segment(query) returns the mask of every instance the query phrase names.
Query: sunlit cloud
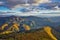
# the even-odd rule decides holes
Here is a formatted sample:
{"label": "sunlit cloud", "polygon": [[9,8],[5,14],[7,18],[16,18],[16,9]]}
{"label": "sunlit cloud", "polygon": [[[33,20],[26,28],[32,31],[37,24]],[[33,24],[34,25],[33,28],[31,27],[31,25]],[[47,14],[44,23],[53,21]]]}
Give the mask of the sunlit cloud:
{"label": "sunlit cloud", "polygon": [[40,3],[48,3],[52,1],[49,0],[35,0],[35,2],[39,4]]}

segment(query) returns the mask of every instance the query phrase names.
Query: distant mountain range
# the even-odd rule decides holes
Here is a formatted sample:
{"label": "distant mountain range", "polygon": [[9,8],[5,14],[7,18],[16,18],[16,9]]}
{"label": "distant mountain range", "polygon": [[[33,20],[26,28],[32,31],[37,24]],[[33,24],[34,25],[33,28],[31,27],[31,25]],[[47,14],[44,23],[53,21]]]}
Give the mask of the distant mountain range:
{"label": "distant mountain range", "polygon": [[[17,23],[21,22],[19,21],[23,19],[25,21],[21,21],[24,23],[22,24],[26,24],[30,25],[32,23],[34,27],[32,27],[30,26],[31,29],[37,29],[41,28],[45,26],[50,26],[54,28],[56,28],[60,26],[60,18],[59,20],[60,17],[51,17],[45,18],[47,17],[43,18],[45,17],[41,17],[29,16],[19,16],[21,17],[17,16],[11,16],[7,17],[0,17],[0,26],[1,26],[5,23],[9,23],[10,22],[10,23],[10,24],[14,22],[15,20]],[[12,21],[11,22],[10,21],[11,19]],[[15,19],[14,20],[14,18],[15,18]]]}

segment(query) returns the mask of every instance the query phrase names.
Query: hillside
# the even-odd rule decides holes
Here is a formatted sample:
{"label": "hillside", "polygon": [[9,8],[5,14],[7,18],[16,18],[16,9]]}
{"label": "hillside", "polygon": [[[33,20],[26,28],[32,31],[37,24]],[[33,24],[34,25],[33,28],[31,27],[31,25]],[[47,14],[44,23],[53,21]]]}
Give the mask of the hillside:
{"label": "hillside", "polygon": [[[45,30],[45,27],[44,28],[41,28],[36,30],[30,30],[29,32],[23,32],[21,33],[19,32],[19,33],[13,33],[14,34],[4,35],[1,37],[0,38],[5,38],[5,40],[54,40],[54,38],[53,38],[50,36],[51,35],[46,32],[47,30]],[[53,37],[55,37],[53,36]],[[48,29],[49,30],[49,29]],[[6,37],[6,38],[5,37]],[[56,39],[55,39],[56,40]]]}

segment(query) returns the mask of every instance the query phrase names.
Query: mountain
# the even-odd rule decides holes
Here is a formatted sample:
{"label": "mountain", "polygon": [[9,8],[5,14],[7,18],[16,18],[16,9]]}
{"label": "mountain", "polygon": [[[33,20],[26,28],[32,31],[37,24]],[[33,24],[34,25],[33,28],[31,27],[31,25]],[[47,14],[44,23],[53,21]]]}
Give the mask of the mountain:
{"label": "mountain", "polygon": [[[22,39],[20,40],[34,40],[32,39],[37,40],[35,39],[42,40],[57,40],[56,36],[54,34],[56,33],[51,33],[54,32],[55,32],[55,30],[49,26],[47,26],[37,29],[33,29],[29,31],[22,32],[21,34],[21,32],[17,33],[13,33],[8,35],[1,35],[0,39],[1,38],[5,38],[6,40],[10,39],[14,39],[13,40],[15,39],[18,40]],[[51,30],[52,30],[53,31],[51,31]],[[57,35],[58,34],[56,34],[56,35]]]}
{"label": "mountain", "polygon": [[[60,33],[60,21],[59,21],[60,16],[57,17],[48,17],[46,18],[46,17],[36,17],[36,16],[6,16],[6,17],[0,17],[0,27],[2,27],[0,28],[0,35],[3,34],[9,35],[9,38],[10,36],[15,36],[16,37],[16,35],[20,35],[19,37],[21,37],[24,38],[24,35],[26,40],[26,37],[28,37],[28,39],[30,39],[30,37],[32,38],[35,39],[35,38],[33,38],[33,36],[37,37],[38,40],[40,39],[38,37],[42,37],[40,38],[42,40],[42,39],[50,40],[50,39],[52,40],[57,38],[57,39],[60,39],[59,37],[60,36],[59,33]],[[42,34],[38,36],[38,34]],[[23,25],[26,25],[23,27]],[[7,24],[8,26],[6,26]],[[14,34],[14,35],[11,35]],[[2,35],[5,36],[5,35]],[[23,36],[20,36],[23,35]],[[27,36],[30,36],[30,37]],[[47,27],[47,26],[49,26]],[[1,28],[3,28],[1,29]],[[15,28],[13,29],[13,28]],[[15,34],[16,33],[16,35]],[[35,34],[33,35],[33,34]],[[52,35],[54,35],[52,36]],[[5,38],[3,37],[3,38]],[[19,26],[18,25],[19,25]],[[3,30],[2,30],[3,29]],[[35,36],[36,35],[36,36]],[[1,37],[1,36],[0,36]],[[8,37],[8,36],[7,36]],[[45,37],[45,38],[44,38]],[[22,40],[23,40],[23,39]]]}
{"label": "mountain", "polygon": [[[19,17],[19,16],[8,16],[8,17],[0,17],[0,26],[3,26],[3,24],[7,23],[7,24],[9,24],[10,26],[12,26],[12,24],[15,24],[13,22],[15,22],[18,23],[20,25],[21,24],[22,27],[23,24],[29,25],[31,29],[38,29],[44,27],[44,26],[51,26],[51,27],[56,28],[60,25],[60,20],[59,19],[60,17],[48,17],[48,18],[45,18],[45,17],[35,17],[35,16],[21,16]],[[22,22],[21,22],[22,21]],[[9,28],[9,27],[8,27]],[[20,27],[19,27],[20,28]],[[24,29],[24,28],[23,28]],[[21,30],[21,29],[20,29]]]}

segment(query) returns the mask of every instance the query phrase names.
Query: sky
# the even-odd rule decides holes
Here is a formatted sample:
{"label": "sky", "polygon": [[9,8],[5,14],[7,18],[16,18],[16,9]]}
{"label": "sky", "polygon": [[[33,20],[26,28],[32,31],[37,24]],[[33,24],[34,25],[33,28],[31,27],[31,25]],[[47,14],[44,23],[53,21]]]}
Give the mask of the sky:
{"label": "sky", "polygon": [[[57,7],[54,6],[59,6],[60,7],[60,4],[59,4],[60,3],[60,0],[27,0],[27,1],[26,0],[0,0],[0,10],[10,10],[10,9],[13,9],[14,7],[17,7],[18,8],[17,5],[20,5],[20,4],[25,4],[26,2],[30,4],[33,4],[34,3],[34,4],[38,4],[39,7],[41,8],[42,6],[43,8],[50,9],[54,8],[54,7],[57,8]],[[50,7],[48,8],[48,7]],[[28,1],[28,2],[27,1]],[[20,6],[19,6],[20,7]]]}

